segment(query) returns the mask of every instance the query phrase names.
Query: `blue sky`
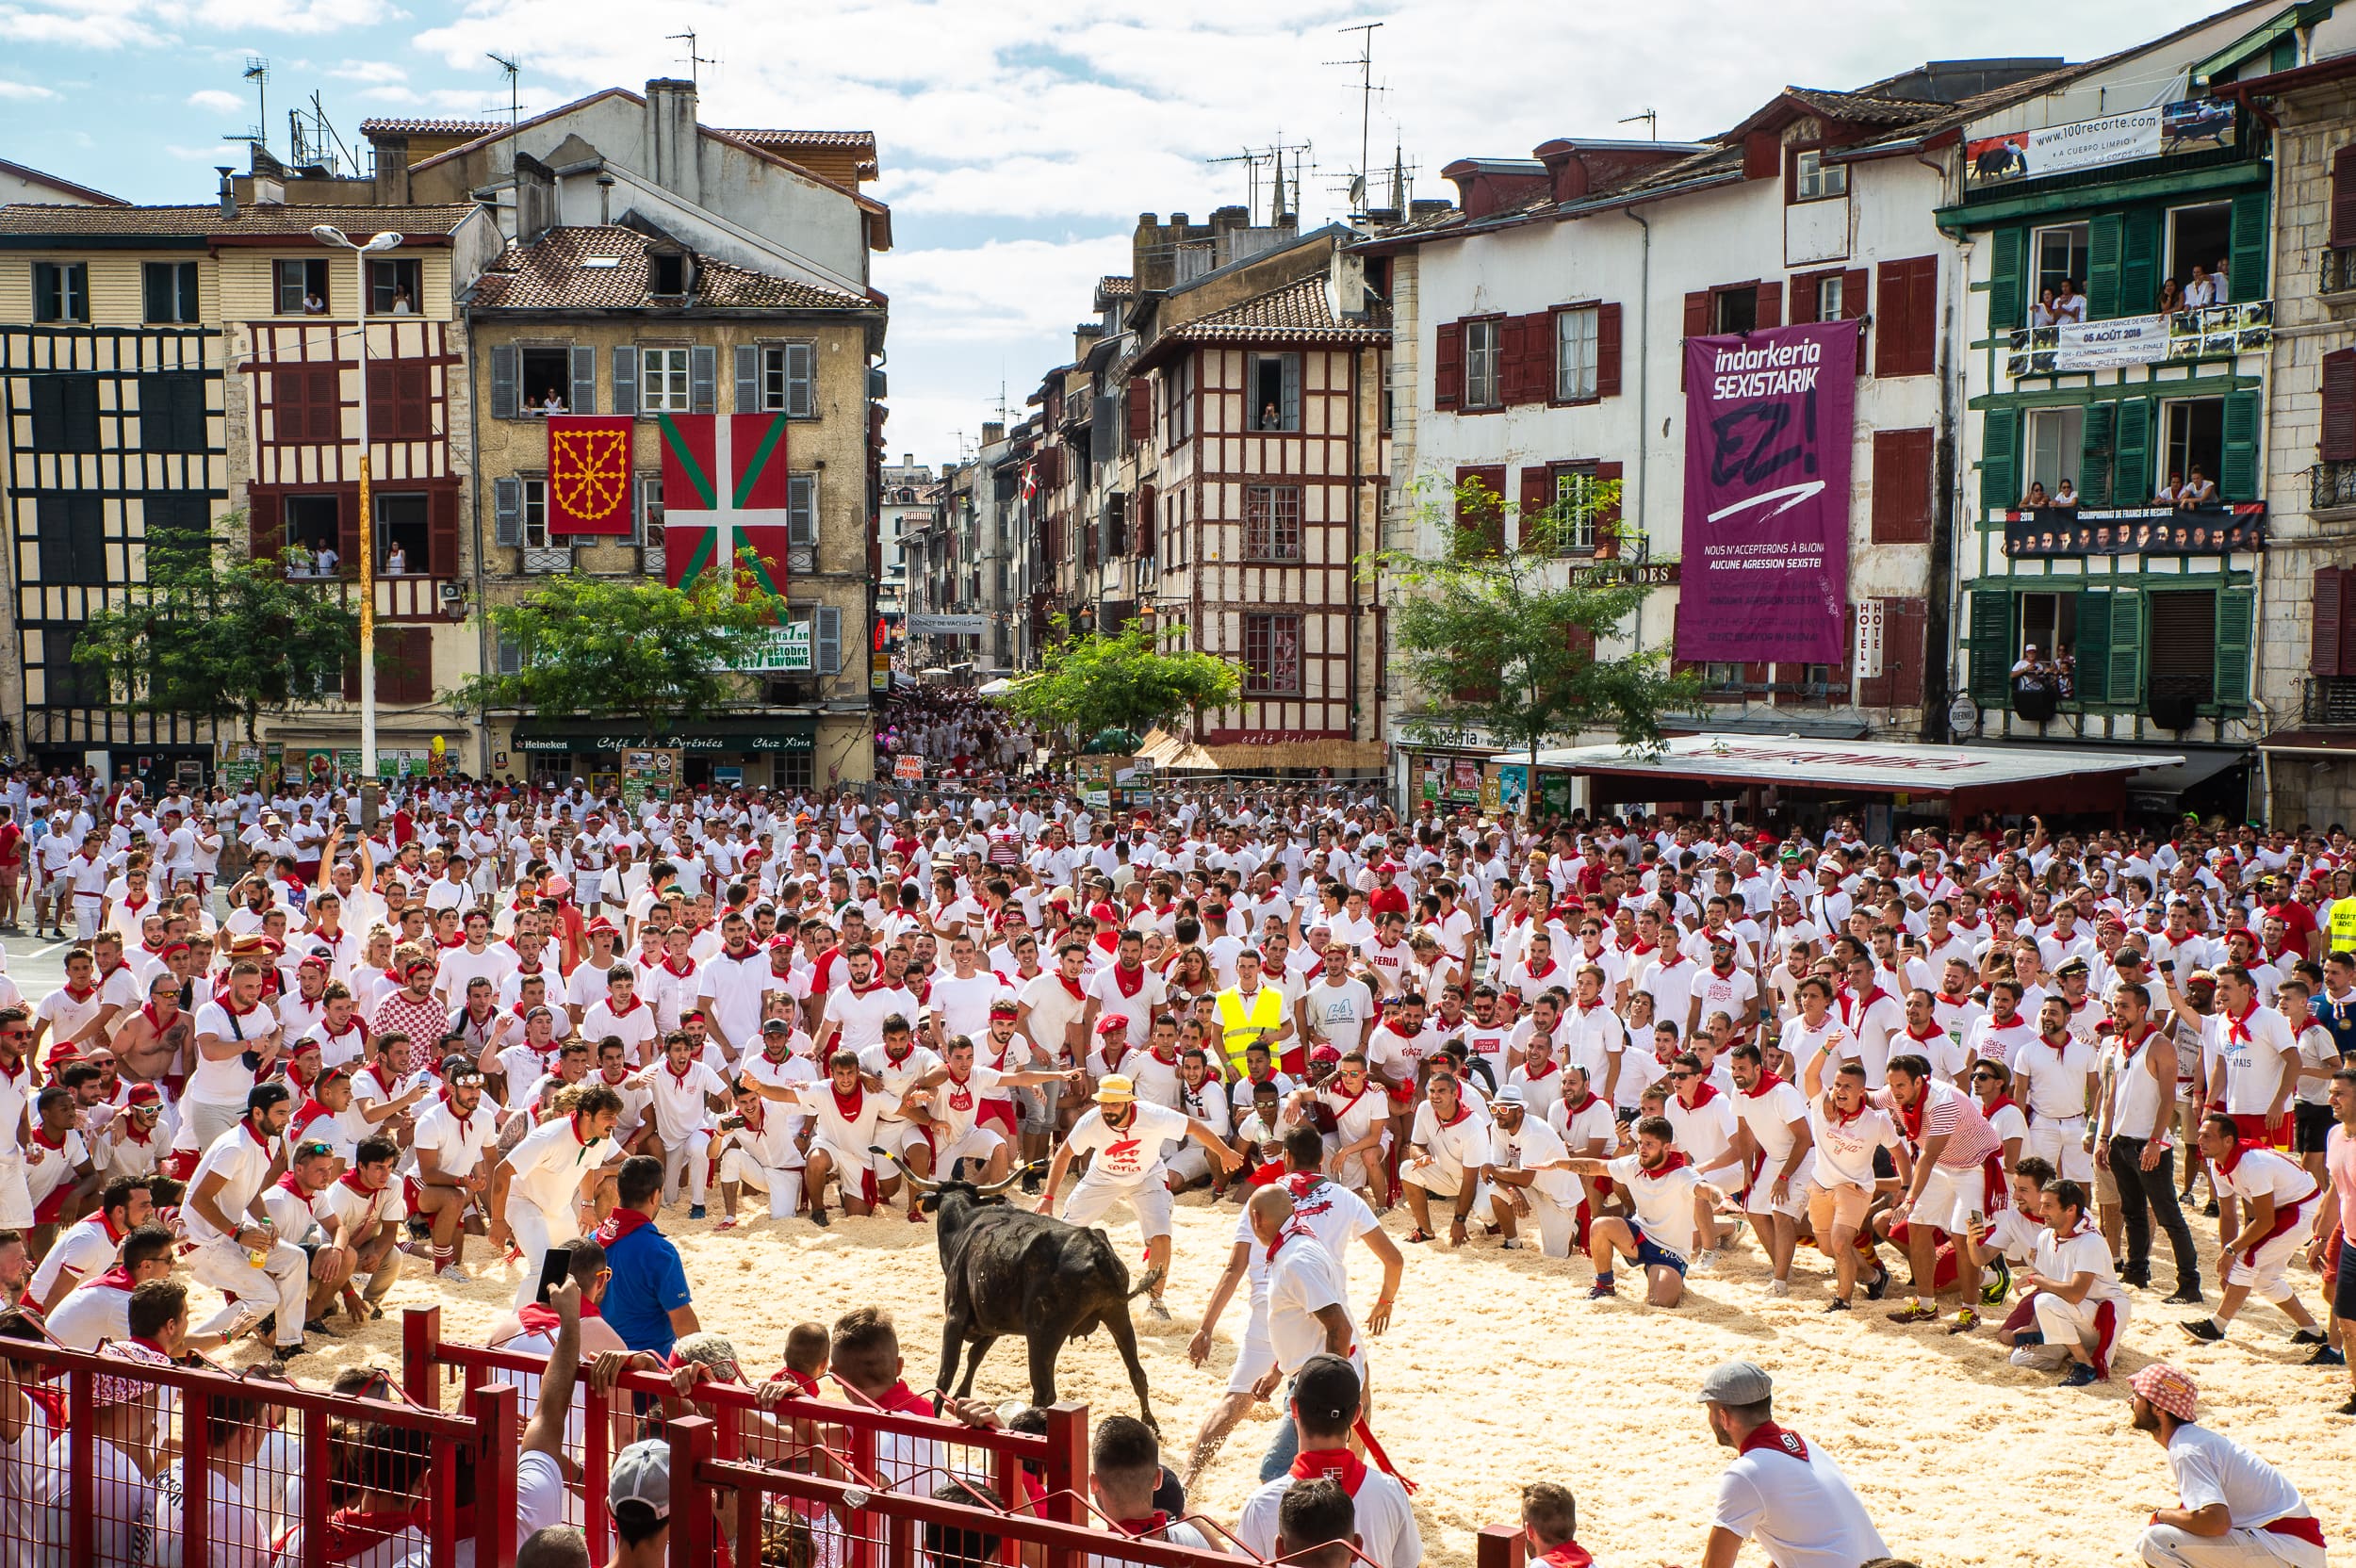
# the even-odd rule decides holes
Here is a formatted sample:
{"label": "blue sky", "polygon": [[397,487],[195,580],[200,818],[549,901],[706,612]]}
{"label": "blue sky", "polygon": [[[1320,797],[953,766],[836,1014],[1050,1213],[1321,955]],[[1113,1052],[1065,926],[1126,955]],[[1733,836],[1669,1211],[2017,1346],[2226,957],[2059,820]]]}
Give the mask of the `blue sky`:
{"label": "blue sky", "polygon": [[870,189],[894,206],[895,251],[875,258],[875,282],[892,297],[890,446],[932,463],[957,454],[993,412],[1002,380],[1016,410],[1043,369],[1064,359],[1097,275],[1127,270],[1129,235],[1140,211],[1204,213],[1246,196],[1241,168],[1204,161],[1278,140],[1313,143],[1301,197],[1310,222],[1336,214],[1358,151],[1360,102],[1351,24],[1376,20],[1372,138],[1379,165],[1403,145],[1420,195],[1448,195],[1438,169],[1465,155],[1520,155],[1552,136],[1645,134],[1620,118],[1654,108],[1664,139],[1701,136],[1731,126],[1784,84],[1849,88],[1934,57],[1977,55],[2091,57],[2155,35],[2218,8],[2177,0],[1978,0],[1971,6],[1831,0],[1749,9],[1701,0],[1576,8],[1558,0],[1416,0],[1379,8],[1318,0],[1274,8],[1243,0],[1103,0],[1083,8],[1012,7],[996,0],[860,0],[831,8],[645,4],[643,0],[477,0],[462,7],[403,0],[0,0],[0,155],[140,202],[203,201],[255,113],[247,58],[269,59],[272,144],[285,151],[286,110],[318,92],[348,139],[374,113],[479,118],[507,100],[491,51],[520,58],[526,111],[548,109],[595,88],[684,73],[679,30],[698,31],[707,123],[873,129],[885,178]]}

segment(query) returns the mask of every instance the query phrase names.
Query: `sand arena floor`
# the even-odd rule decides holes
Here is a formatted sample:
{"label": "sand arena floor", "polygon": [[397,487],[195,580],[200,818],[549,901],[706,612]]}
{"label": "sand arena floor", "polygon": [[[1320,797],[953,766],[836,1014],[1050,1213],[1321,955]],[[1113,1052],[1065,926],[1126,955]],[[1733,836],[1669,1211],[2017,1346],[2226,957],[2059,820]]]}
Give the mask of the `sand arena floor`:
{"label": "sand arena floor", "polygon": [[[1777,1378],[1777,1418],[1835,1454],[1896,1554],[1931,1567],[2120,1562],[2151,1510],[2175,1502],[2158,1446],[2128,1426],[2123,1376],[2151,1359],[2173,1359],[2201,1383],[2203,1418],[2288,1471],[2335,1544],[2356,1540],[2356,1422],[2330,1413],[2349,1392],[2345,1370],[2304,1368],[2279,1313],[2253,1304],[2222,1346],[2195,1345],[2153,1293],[2138,1293],[2114,1382],[2089,1391],[2058,1389],[2052,1375],[2009,1367],[1990,1330],[1953,1339],[1939,1325],[1898,1329],[1860,1296],[1857,1314],[1827,1315],[1828,1269],[1804,1248],[1789,1299],[1769,1299],[1759,1250],[1742,1244],[1672,1312],[1648,1309],[1625,1273],[1617,1301],[1588,1303],[1589,1266],[1475,1243],[1457,1252],[1439,1243],[1411,1247],[1395,1322],[1372,1348],[1376,1429],[1394,1460],[1419,1486],[1415,1508],[1432,1563],[1468,1564],[1478,1527],[1515,1521],[1518,1485],[1532,1478],[1562,1480],[1579,1495],[1581,1542],[1610,1564],[1698,1561],[1723,1452],[1711,1443],[1693,1393],[1706,1368],[1732,1355],[1756,1359]],[[776,1369],[789,1327],[874,1301],[898,1319],[910,1386],[927,1388],[938,1371],[941,1279],[933,1230],[892,1215],[833,1224],[756,1221],[728,1233],[688,1220],[682,1204],[661,1220],[682,1250],[702,1323],[730,1335],[750,1376]],[[1180,1463],[1203,1415],[1223,1389],[1242,1325],[1240,1295],[1220,1325],[1210,1363],[1196,1369],[1185,1350],[1229,1251],[1235,1212],[1193,1194],[1178,1204],[1170,1323],[1135,1314],[1168,1458]],[[414,1259],[380,1323],[347,1332],[299,1365],[306,1383],[351,1364],[399,1364],[401,1307],[439,1301],[450,1337],[475,1337],[513,1298],[515,1274],[469,1242],[473,1283],[458,1288],[425,1279]],[[1201,1479],[1189,1506],[1231,1525],[1273,1429],[1248,1417]],[[1104,1412],[1134,1410],[1118,1355],[1102,1333],[1066,1348],[1057,1392]],[[996,1399],[1028,1396],[1021,1346],[1004,1341],[985,1365],[975,1392]],[[1350,1263],[1356,1302],[1370,1303],[1381,1273],[1361,1249]],[[1120,1213],[1110,1231],[1137,1275],[1135,1223]],[[1387,1219],[1395,1236],[1408,1229],[1403,1207]],[[2216,1223],[2194,1221],[2211,1254]],[[2295,1273],[2315,1306],[2314,1276]]]}

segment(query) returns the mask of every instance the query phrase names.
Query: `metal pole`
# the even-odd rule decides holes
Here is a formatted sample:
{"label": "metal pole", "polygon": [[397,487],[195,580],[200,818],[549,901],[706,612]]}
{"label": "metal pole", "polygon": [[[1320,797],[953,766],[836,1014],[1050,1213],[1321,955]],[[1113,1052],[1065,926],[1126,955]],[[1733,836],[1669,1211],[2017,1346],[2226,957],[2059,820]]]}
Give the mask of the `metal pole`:
{"label": "metal pole", "polygon": [[373,781],[377,776],[377,734],[375,642],[375,533],[372,513],[367,340],[368,259],[364,250],[354,247],[356,288],[354,298],[359,374],[359,456],[358,478],[359,537],[359,684],[361,710],[361,782]]}

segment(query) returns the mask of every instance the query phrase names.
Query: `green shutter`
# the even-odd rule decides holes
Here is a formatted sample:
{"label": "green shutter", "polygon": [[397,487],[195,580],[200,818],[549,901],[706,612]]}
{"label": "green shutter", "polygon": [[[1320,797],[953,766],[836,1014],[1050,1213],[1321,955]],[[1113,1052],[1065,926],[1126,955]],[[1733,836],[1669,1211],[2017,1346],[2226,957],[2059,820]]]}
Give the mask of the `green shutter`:
{"label": "green shutter", "polygon": [[2096,215],[2090,220],[2088,274],[2086,288],[2089,318],[2107,318],[2121,315],[2121,270],[2124,248],[2125,215],[2117,212]]}
{"label": "green shutter", "polygon": [[2027,230],[2017,227],[1996,229],[1991,236],[1991,268],[1988,293],[1989,336],[1998,336],[2027,322],[2023,296],[2023,275],[2027,245]]}
{"label": "green shutter", "polygon": [[2251,501],[2261,498],[2258,466],[2258,436],[2260,418],[2260,393],[2254,390],[2230,392],[2224,400],[2222,459],[2217,482],[2222,498],[2229,501]]}
{"label": "green shutter", "polygon": [[2112,595],[2108,590],[2082,590],[2076,596],[2074,660],[2076,699],[2083,705],[2097,705],[2107,701]]}
{"label": "green shutter", "polygon": [[2112,486],[2116,403],[2106,401],[2089,403],[2085,407],[2082,444],[2075,483],[2084,504],[2092,507],[2108,507],[2117,504],[2135,505],[2135,500],[2115,501]]}
{"label": "green shutter", "polygon": [[2215,682],[2216,701],[2222,716],[2234,716],[2249,706],[2254,591],[2247,587],[2220,589],[2217,596]]}
{"label": "green shutter", "polygon": [[2150,312],[2155,306],[2158,289],[2158,260],[2163,215],[2158,208],[2146,207],[2125,213],[2119,315],[2136,315]]}
{"label": "green shutter", "polygon": [[2012,655],[2014,596],[2007,588],[1974,588],[1970,591],[1970,693],[1983,708],[2003,708],[2007,700]]}
{"label": "green shutter", "polygon": [[1982,508],[1992,514],[2013,508],[2022,490],[2019,479],[2021,417],[2020,410],[1995,407],[1985,414],[1980,470]]}
{"label": "green shutter", "polygon": [[2148,502],[2155,491],[2150,469],[2151,404],[2148,400],[2133,399],[2120,400],[2116,404],[2113,488],[2113,506],[2137,507]]}
{"label": "green shutter", "polygon": [[2115,708],[2137,709],[2140,705],[2141,600],[2139,594],[2121,590],[2110,595],[2109,666],[2105,698]]}
{"label": "green shutter", "polygon": [[2267,274],[2270,193],[2263,189],[2237,193],[2232,204],[2230,237],[2231,278],[2231,301],[2239,302],[2267,299],[2270,281]]}

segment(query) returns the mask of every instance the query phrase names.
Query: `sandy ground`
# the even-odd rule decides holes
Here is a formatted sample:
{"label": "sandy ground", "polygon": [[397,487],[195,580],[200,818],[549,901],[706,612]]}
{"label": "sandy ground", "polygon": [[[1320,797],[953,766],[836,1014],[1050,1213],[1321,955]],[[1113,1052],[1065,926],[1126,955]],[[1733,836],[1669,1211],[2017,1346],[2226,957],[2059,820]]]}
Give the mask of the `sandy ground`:
{"label": "sandy ground", "polygon": [[[2087,1392],[2059,1389],[2051,1376],[2008,1366],[1989,1330],[1953,1339],[1939,1325],[1901,1330],[1860,1297],[1857,1314],[1827,1316],[1828,1285],[1805,1249],[1789,1299],[1767,1298],[1757,1248],[1742,1245],[1674,1311],[1650,1310],[1624,1279],[1617,1301],[1588,1303],[1586,1262],[1546,1260],[1478,1241],[1458,1252],[1438,1244],[1412,1247],[1396,1321],[1372,1350],[1377,1430],[1397,1463],[1420,1485],[1415,1508],[1431,1562],[1468,1564],[1478,1527],[1516,1520],[1517,1487],[1527,1479],[1559,1479],[1578,1494],[1583,1544],[1611,1564],[1698,1561],[1721,1461],[1693,1397],[1699,1377],[1720,1359],[1749,1356],[1776,1376],[1778,1418],[1836,1455],[1895,1553],[1934,1568],[1971,1564],[2086,1564],[2122,1560],[2150,1510],[2174,1504],[2159,1447],[2129,1427],[2123,1380]],[[682,1248],[702,1322],[731,1335],[748,1372],[775,1369],[790,1325],[877,1301],[898,1318],[911,1387],[928,1387],[938,1368],[941,1279],[933,1231],[893,1215],[816,1229],[804,1218],[716,1233],[678,1207],[661,1222]],[[2356,1504],[2348,1489],[2356,1423],[2330,1413],[2349,1392],[2345,1371],[2303,1368],[2279,1313],[2252,1305],[2223,1346],[2197,1346],[2174,1326],[2183,1312],[2139,1293],[2120,1358],[2120,1378],[2152,1358],[2174,1359],[2201,1382],[2204,1418],[2288,1471],[2335,1543],[2356,1538]],[[1204,1368],[1189,1365],[1185,1349],[1228,1253],[1235,1211],[1192,1195],[1178,1205],[1170,1324],[1137,1311],[1140,1346],[1169,1455],[1177,1461],[1225,1383],[1241,1324],[1235,1303]],[[300,1364],[306,1382],[352,1363],[399,1364],[399,1307],[440,1301],[450,1337],[476,1335],[514,1296],[513,1268],[484,1266],[481,1239],[470,1242],[476,1282],[459,1289],[412,1276],[395,1288],[386,1317]],[[1248,1417],[1201,1480],[1190,1506],[1232,1524],[1272,1428]],[[1057,1391],[1105,1412],[1131,1411],[1133,1397],[1112,1345],[1101,1334],[1066,1348]],[[985,1364],[976,1391],[994,1398],[1028,1396],[1021,1350],[1007,1342]],[[1359,1303],[1369,1302],[1381,1274],[1363,1250],[1350,1263]],[[1111,1233],[1132,1261],[1137,1233],[1122,1214]],[[1408,1229],[1403,1208],[1388,1219],[1395,1236]]]}

